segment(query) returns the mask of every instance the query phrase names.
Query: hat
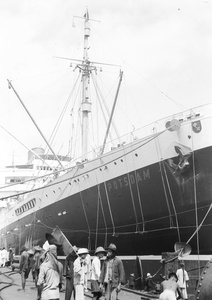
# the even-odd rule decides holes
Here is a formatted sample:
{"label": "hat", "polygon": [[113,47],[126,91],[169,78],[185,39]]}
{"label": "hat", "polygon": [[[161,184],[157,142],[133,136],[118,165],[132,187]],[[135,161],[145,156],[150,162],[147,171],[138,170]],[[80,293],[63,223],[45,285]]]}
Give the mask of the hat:
{"label": "hat", "polygon": [[48,249],[52,254],[57,255],[57,246],[53,244],[51,245],[49,245],[49,249]]}
{"label": "hat", "polygon": [[99,246],[101,247],[97,247],[95,251],[95,254],[99,253],[103,252],[101,253],[106,253],[106,251],[103,247]]}
{"label": "hat", "polygon": [[135,277],[135,274],[133,273],[129,275],[132,277]]}
{"label": "hat", "polygon": [[115,245],[111,243],[107,248],[107,250],[112,250],[112,251],[117,253],[117,249]]}
{"label": "hat", "polygon": [[31,249],[27,251],[29,253],[27,254],[34,255],[34,251]]}
{"label": "hat", "polygon": [[9,248],[9,251],[13,249],[11,248]]}
{"label": "hat", "polygon": [[78,255],[87,254],[89,253],[88,249],[86,248],[80,248],[77,253]]}
{"label": "hat", "polygon": [[39,245],[37,246],[35,246],[34,249],[36,251],[41,251],[42,249]]}
{"label": "hat", "polygon": [[151,274],[149,273],[147,273],[147,277],[151,277]]}

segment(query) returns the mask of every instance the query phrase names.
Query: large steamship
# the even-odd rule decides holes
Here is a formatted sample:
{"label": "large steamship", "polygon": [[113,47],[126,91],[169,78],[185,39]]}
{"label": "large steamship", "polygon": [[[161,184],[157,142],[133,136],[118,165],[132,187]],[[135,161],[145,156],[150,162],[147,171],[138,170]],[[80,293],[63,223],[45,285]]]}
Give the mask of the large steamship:
{"label": "large steamship", "polygon": [[[207,105],[188,110],[160,120],[149,126],[151,130],[148,134],[141,132],[139,138],[120,144],[106,152],[103,145],[99,154],[92,160],[86,157],[86,145],[88,138],[85,134],[82,138],[83,144],[82,160],[69,168],[64,167],[64,161],[60,156],[61,169],[48,168],[48,179],[41,176],[37,184],[32,176],[28,176],[27,182],[33,179],[30,189],[23,186],[23,179],[19,173],[16,179],[12,178],[14,186],[13,193],[6,193],[8,185],[1,189],[1,201],[0,236],[1,246],[14,247],[17,253],[22,245],[43,245],[45,241],[45,233],[50,233],[57,225],[73,245],[87,247],[92,251],[99,245],[106,246],[112,242],[116,244],[120,255],[160,254],[164,251],[173,251],[173,247],[176,242],[182,242],[189,243],[192,248],[192,254],[210,254],[212,250],[212,242],[209,238],[212,224],[212,136],[208,128],[212,128],[212,105]],[[89,80],[92,73],[96,71],[94,63],[88,60],[88,39],[90,34],[89,17],[86,13],[84,19],[84,58],[75,66],[81,71],[83,90],[82,109],[84,133],[86,132],[88,116],[92,107],[88,95]],[[54,155],[49,156],[35,151],[34,160],[38,161],[41,156],[44,161],[56,160]],[[121,83],[122,72],[120,78],[117,94]],[[14,89],[10,81],[9,86]],[[29,169],[29,162],[25,167]]]}

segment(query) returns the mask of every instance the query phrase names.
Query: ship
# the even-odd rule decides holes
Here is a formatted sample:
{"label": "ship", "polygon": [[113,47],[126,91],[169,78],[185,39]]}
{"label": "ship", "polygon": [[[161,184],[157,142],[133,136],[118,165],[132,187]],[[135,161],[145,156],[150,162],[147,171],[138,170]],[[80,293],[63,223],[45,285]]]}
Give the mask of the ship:
{"label": "ship", "polygon": [[[80,161],[72,161],[68,168],[61,162],[61,158],[54,155],[50,157],[42,151],[31,151],[30,157],[35,154],[46,161],[50,159],[58,162],[54,166],[50,165],[47,176],[42,174],[37,182],[34,177],[23,178],[19,173],[18,178],[10,178],[1,189],[0,234],[0,247],[13,247],[18,254],[23,245],[30,247],[37,245],[42,246],[45,242],[47,234],[51,234],[55,227],[60,228],[63,233],[73,246],[85,247],[92,251],[98,246],[106,247],[113,242],[117,247],[119,255],[159,255],[165,251],[173,252],[175,243],[188,243],[192,249],[192,254],[212,254],[212,242],[210,235],[212,224],[212,136],[210,131],[212,127],[212,105],[208,104],[186,110],[156,121],[146,127],[139,129],[139,136],[134,136],[108,149],[107,139],[123,75],[121,70],[116,94],[104,141],[95,158],[91,159],[87,156],[87,143],[89,139],[85,132],[88,125],[88,116],[91,111],[91,103],[88,93],[91,75],[97,71],[96,64],[88,59],[90,28],[90,19],[87,11],[83,18],[84,24],[84,51],[82,60],[72,60],[76,65],[75,69],[80,71],[83,90],[82,95],[82,155]],[[25,181],[32,183],[29,189],[24,186]],[[15,91],[10,80],[9,87]],[[23,168],[30,168],[30,162]],[[9,192],[12,187],[13,193]]]}

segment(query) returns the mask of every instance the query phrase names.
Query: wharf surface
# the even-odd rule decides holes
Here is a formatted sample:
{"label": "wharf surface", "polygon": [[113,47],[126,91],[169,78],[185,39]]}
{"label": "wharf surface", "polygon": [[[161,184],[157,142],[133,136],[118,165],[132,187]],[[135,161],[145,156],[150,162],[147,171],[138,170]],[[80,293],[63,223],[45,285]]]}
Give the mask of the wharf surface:
{"label": "wharf surface", "polygon": [[[22,291],[21,284],[21,275],[17,272],[10,270],[12,269],[7,267],[3,268],[4,267],[0,268],[0,299],[3,300],[32,300],[36,300],[37,298],[37,290],[34,283],[32,277],[30,272],[29,278],[26,281],[26,288],[25,292]],[[148,299],[150,300],[155,298],[144,297],[144,298],[139,295],[138,294],[129,292],[130,291],[121,290],[121,291],[117,297],[121,300],[135,300]],[[92,299],[92,295],[90,292],[86,292],[85,296],[85,300]],[[61,292],[60,295],[60,300],[64,300],[65,298],[65,292]],[[73,295],[71,299],[72,300],[74,300]]]}

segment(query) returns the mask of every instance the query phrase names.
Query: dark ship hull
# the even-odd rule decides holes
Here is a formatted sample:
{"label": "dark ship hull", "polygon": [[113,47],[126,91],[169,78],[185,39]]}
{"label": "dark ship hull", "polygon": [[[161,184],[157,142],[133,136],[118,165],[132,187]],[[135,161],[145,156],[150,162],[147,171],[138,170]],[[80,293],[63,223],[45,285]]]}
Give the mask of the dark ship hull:
{"label": "dark ship hull", "polygon": [[[112,242],[116,244],[120,255],[127,255],[160,254],[165,251],[174,251],[174,244],[180,241],[189,243],[192,248],[192,254],[212,254],[212,242],[209,238],[211,230],[212,218],[211,204],[212,200],[212,144],[209,137],[206,125],[211,122],[211,118],[202,118],[198,116],[195,120],[187,120],[185,124],[181,123],[181,127],[174,131],[166,130],[157,135],[141,140],[105,155],[100,158],[77,167],[42,189],[30,194],[27,199],[20,203],[6,215],[5,223],[1,225],[1,241],[6,241],[8,247],[13,246],[17,253],[22,245],[43,245],[45,241],[45,233],[51,233],[56,226],[60,228],[72,244],[94,250],[98,245],[106,246]],[[194,122],[198,122],[200,130],[192,133]],[[155,161],[153,164],[145,162],[150,160]],[[156,151],[159,145],[161,145],[160,152]],[[184,145],[187,140],[189,145]]]}

